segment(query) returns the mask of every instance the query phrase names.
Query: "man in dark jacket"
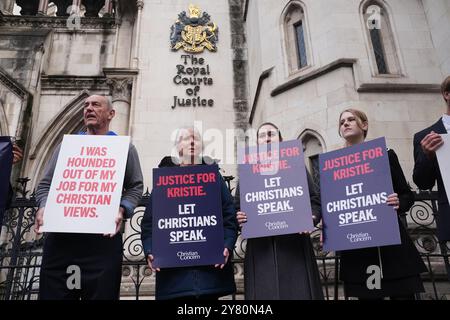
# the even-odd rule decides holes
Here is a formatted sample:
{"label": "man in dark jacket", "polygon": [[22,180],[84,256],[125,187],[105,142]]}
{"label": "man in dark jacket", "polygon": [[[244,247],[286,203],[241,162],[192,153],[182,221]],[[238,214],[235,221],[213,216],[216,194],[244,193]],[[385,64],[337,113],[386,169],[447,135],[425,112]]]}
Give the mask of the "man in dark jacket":
{"label": "man in dark jacket", "polygon": [[446,113],[433,125],[415,134],[414,139],[414,155],[415,163],[413,175],[413,179],[417,186],[422,190],[432,189],[437,181],[438,193],[438,213],[436,217],[439,241],[450,241],[450,208],[435,152],[442,146],[444,142],[440,134],[445,134],[450,133],[450,76],[444,80],[441,87],[441,91],[447,107]]}

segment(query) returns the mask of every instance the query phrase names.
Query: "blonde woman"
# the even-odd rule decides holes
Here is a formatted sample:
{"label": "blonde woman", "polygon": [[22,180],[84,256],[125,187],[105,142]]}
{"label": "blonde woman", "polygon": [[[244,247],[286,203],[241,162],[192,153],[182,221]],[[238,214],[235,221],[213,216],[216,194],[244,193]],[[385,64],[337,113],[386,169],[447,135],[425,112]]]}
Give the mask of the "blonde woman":
{"label": "blonde woman", "polygon": [[[400,219],[399,220],[400,234],[402,243],[398,245],[342,251],[340,265],[340,278],[344,283],[346,295],[350,297],[357,297],[361,299],[381,299],[388,296],[392,299],[405,300],[413,300],[416,293],[425,291],[419,274],[427,270],[423,262]],[[388,153],[394,194],[388,196],[387,205],[393,206],[393,214],[407,212],[414,203],[414,196],[407,183],[395,152],[389,148]],[[344,148],[364,142],[367,136],[369,125],[368,118],[364,112],[354,109],[346,109],[339,116],[339,134],[345,141]],[[380,266],[384,276],[381,281],[381,289],[369,290],[366,283],[368,276],[366,269],[372,265]]]}

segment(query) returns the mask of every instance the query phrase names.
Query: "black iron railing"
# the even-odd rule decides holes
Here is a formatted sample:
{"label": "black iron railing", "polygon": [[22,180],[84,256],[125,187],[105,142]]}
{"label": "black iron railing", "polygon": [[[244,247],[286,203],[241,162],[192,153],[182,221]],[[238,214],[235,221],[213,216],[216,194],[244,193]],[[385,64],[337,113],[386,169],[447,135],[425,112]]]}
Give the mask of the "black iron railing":
{"label": "black iron railing", "polygon": [[[20,179],[16,197],[13,201],[10,209],[6,212],[0,237],[0,300],[23,300],[38,299],[39,275],[44,237],[35,235],[33,231],[34,217],[36,210],[36,203],[33,195],[27,189],[28,179]],[[428,272],[422,275],[427,292],[417,297],[423,299],[445,299],[450,293],[450,284],[449,243],[439,242],[436,236],[435,223],[435,217],[437,210],[437,194],[432,192],[421,192],[415,194],[416,202],[408,213],[401,217],[407,225],[410,235],[428,268]],[[154,295],[154,276],[146,264],[142,251],[142,246],[140,238],[140,227],[143,214],[149,195],[148,190],[143,196],[137,208],[133,217],[126,222],[123,239],[122,297],[135,299]],[[311,235],[326,299],[344,299],[345,295],[338,277],[339,256],[332,252],[323,252],[320,241],[320,230],[316,230]],[[234,253],[235,275],[238,286],[238,294],[243,294],[243,260],[245,253],[245,241],[238,240]],[[225,177],[225,181],[230,189],[233,177]]]}

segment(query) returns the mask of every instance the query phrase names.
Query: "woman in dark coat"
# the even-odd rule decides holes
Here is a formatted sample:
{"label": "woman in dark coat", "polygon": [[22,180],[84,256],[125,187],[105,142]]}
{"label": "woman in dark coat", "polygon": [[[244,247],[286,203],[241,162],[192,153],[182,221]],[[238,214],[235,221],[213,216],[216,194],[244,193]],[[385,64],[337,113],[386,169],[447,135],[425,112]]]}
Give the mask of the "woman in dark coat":
{"label": "woman in dark coat", "polygon": [[[15,143],[11,145],[6,145],[4,149],[0,149],[0,153],[5,152],[2,156],[6,159],[10,159],[5,161],[5,163],[9,161],[14,165],[21,161],[23,157],[23,152],[21,148]],[[5,194],[1,194],[0,205],[0,233],[4,217],[4,212],[9,209],[10,206],[13,199],[13,190],[11,184],[9,183],[6,190],[1,190],[6,192],[3,193]],[[10,179],[10,171],[3,168],[0,177],[6,181]],[[1,142],[10,142],[10,137],[0,137]]]}
{"label": "woman in dark coat", "polygon": [[[344,283],[346,295],[350,297],[357,297],[361,299],[380,299],[388,296],[392,299],[414,299],[414,294],[425,291],[420,277],[420,273],[428,271],[400,219],[399,224],[401,244],[389,246],[341,251],[340,278]],[[407,183],[395,152],[391,148],[388,152],[394,194],[388,197],[387,203],[395,209],[394,214],[408,211],[414,203],[414,196]],[[347,109],[341,113],[339,124],[339,135],[345,139],[345,147],[364,142],[368,131],[368,120],[366,115],[361,111],[353,109]],[[381,289],[369,290],[366,283],[369,276],[366,269],[372,265],[380,266],[382,272]]]}
{"label": "woman in dark coat", "polygon": [[[155,295],[157,300],[162,299],[217,299],[222,296],[233,294],[236,290],[234,279],[234,270],[231,262],[232,258],[232,254],[237,238],[238,228],[233,201],[232,197],[224,181],[221,176],[220,182],[221,186],[222,212],[223,217],[224,239],[224,264],[213,266],[183,267],[178,268],[154,269],[152,265],[154,258],[152,254],[152,200],[150,195],[150,200],[147,205],[141,225],[141,238],[149,267],[156,272],[156,290]],[[192,128],[180,129],[176,139],[176,145],[179,156],[179,161],[173,161],[172,157],[165,157],[161,162],[159,167],[185,166],[198,164],[205,165],[212,162],[206,160],[200,156],[201,149],[201,138],[198,132]]]}
{"label": "woman in dark coat", "polygon": [[[323,295],[318,268],[309,233],[291,234],[251,239],[247,239],[244,267],[245,300],[323,300]],[[281,133],[273,123],[265,123],[258,128],[257,136],[258,144],[268,144],[282,141]],[[307,172],[309,190],[314,224],[318,223],[321,218],[321,211],[320,198],[310,176]],[[237,216],[240,225],[246,222],[246,213],[238,211]],[[239,191],[238,185],[235,198],[236,208],[240,210]]]}

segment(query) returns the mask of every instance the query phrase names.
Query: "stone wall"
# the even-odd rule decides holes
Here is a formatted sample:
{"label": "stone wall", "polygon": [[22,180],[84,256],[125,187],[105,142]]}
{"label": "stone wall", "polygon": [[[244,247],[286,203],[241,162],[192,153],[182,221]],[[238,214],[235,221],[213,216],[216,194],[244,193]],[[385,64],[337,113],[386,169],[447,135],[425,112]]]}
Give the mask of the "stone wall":
{"label": "stone wall", "polygon": [[[396,150],[408,181],[412,182],[412,138],[414,133],[436,121],[445,109],[438,89],[445,73],[445,62],[450,55],[441,53],[440,49],[435,47],[438,29],[430,29],[428,19],[440,6],[435,5],[426,12],[420,1],[402,1],[398,0],[384,1],[390,17],[402,75],[375,76],[364,27],[365,23],[361,13],[361,1],[311,0],[298,1],[304,8],[308,32],[306,36],[311,55],[310,66],[291,74],[288,69],[283,36],[283,12],[290,1],[253,1],[249,0],[246,23],[248,34],[249,70],[250,104],[252,108],[249,120],[255,129],[261,122],[272,121],[280,127],[285,139],[297,139],[306,131],[315,132],[319,140],[323,142],[323,152],[339,148],[343,143],[338,134],[338,118],[341,111],[350,107],[362,109],[369,115],[369,139],[386,135],[388,146]],[[449,28],[440,29],[440,40],[450,36]],[[446,15],[438,16],[445,20]]]}
{"label": "stone wall", "polygon": [[446,0],[422,0],[422,1],[427,19],[428,25],[430,29],[432,42],[437,54],[440,68],[442,72],[442,76],[444,77],[450,74],[450,54],[449,56],[450,48],[450,2]]}
{"label": "stone wall", "polygon": [[[212,2],[204,0],[194,3],[209,14],[212,22],[216,23],[219,29],[217,48],[217,52],[204,51],[193,56],[198,59],[204,59],[204,66],[209,64],[210,78],[214,79],[212,85],[202,86],[198,94],[201,98],[214,100],[214,107],[173,107],[175,96],[179,98],[191,98],[185,93],[189,86],[175,85],[174,78],[177,74],[177,65],[184,65],[185,61],[182,56],[187,54],[181,49],[175,52],[170,49],[170,29],[182,11],[189,13],[188,8],[190,1],[177,1],[171,0],[145,2],[142,13],[141,31],[139,35],[139,73],[133,93],[131,128],[131,134],[139,152],[146,186],[151,186],[151,170],[158,165],[163,156],[171,154],[173,144],[171,136],[178,127],[201,122],[205,135],[205,151],[212,142],[221,143],[224,148],[215,153],[204,152],[221,160],[220,165],[225,175],[235,175],[236,169],[234,162],[234,136],[227,140],[226,131],[233,131],[236,126],[244,126],[241,115],[245,110],[245,57],[243,29],[237,18],[241,13],[238,1],[221,0]],[[231,151],[223,153],[227,142],[231,147]],[[191,67],[191,58],[187,59],[185,67]]]}
{"label": "stone wall", "polygon": [[[61,141],[63,134],[76,132],[82,127],[81,106],[82,101],[76,100],[81,96],[91,93],[110,95],[110,89],[103,69],[114,67],[116,50],[114,48],[117,30],[120,30],[120,20],[109,18],[82,18],[78,29],[68,29],[67,18],[40,16],[30,16],[25,19],[19,16],[0,16],[0,67],[10,77],[19,83],[33,97],[27,119],[20,115],[21,106],[16,102],[3,99],[3,107],[6,111],[10,131],[23,127],[29,128],[24,137],[25,160],[21,172],[21,176],[29,176],[35,185],[39,180],[40,174],[52,153],[55,146]],[[132,39],[128,39],[128,45],[124,43],[129,49]],[[127,125],[130,119],[120,120]]]}

